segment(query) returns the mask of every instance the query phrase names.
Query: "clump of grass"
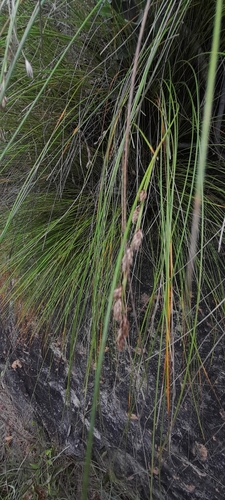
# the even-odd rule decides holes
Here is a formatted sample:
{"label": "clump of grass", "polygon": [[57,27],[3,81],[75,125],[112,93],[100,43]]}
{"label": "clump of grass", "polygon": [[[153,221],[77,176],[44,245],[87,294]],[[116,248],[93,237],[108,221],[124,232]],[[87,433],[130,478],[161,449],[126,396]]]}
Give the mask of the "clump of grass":
{"label": "clump of grass", "polygon": [[[12,500],[16,498],[23,500],[43,500],[51,498],[57,500],[72,500],[74,497],[81,498],[82,492],[82,482],[83,462],[73,457],[67,455],[65,451],[60,450],[44,441],[43,436],[39,451],[30,450],[28,455],[22,461],[16,460],[8,454],[7,459],[4,464],[0,469],[0,488],[2,500]],[[93,462],[91,467],[90,476],[90,487],[92,498],[99,494],[103,497],[112,498],[120,498],[118,486],[111,481],[107,476],[107,471],[103,469],[99,471],[99,467]],[[127,492],[127,498],[134,500],[133,496]],[[123,489],[121,484],[120,494]]]}
{"label": "clump of grass", "polygon": [[[90,318],[90,331],[85,341],[89,350],[87,379],[92,355],[97,361],[93,406],[83,494],[86,499],[96,406],[98,399],[100,376],[110,324],[114,315],[117,332],[114,342],[119,350],[136,347],[129,335],[128,296],[132,295],[136,263],[141,259],[143,247],[147,248],[149,266],[154,269],[152,288],[144,316],[137,319],[138,347],[146,350],[149,361],[154,354],[155,341],[159,340],[159,351],[153,419],[155,430],[160,420],[160,410],[167,415],[169,436],[187,385],[192,383],[204,361],[199,353],[197,334],[199,322],[199,308],[203,302],[210,309],[214,300],[222,315],[224,309],[223,282],[224,264],[217,250],[222,232],[225,200],[224,196],[223,163],[219,163],[217,146],[211,123],[222,123],[215,117],[218,107],[213,106],[216,69],[223,57],[224,29],[220,30],[221,2],[217,2],[214,42],[211,49],[215,5],[208,1],[203,17],[199,5],[189,0],[181,1],[170,0],[152,5],[148,1],[135,17],[117,14],[109,3],[97,2],[89,9],[77,0],[75,8],[63,3],[54,12],[41,2],[41,23],[27,3],[16,4],[16,10],[5,21],[3,33],[10,32],[5,41],[4,69],[8,63],[8,50],[16,19],[18,33],[22,31],[25,20],[29,30],[24,31],[9,69],[3,70],[0,101],[4,103],[4,131],[7,141],[2,143],[0,156],[4,210],[1,214],[3,264],[1,268],[5,278],[2,295],[5,304],[17,303],[18,323],[30,315],[37,329],[54,330],[69,346],[71,363],[84,318]],[[182,377],[184,382],[175,407],[175,383],[178,376],[175,357],[174,310],[184,319],[179,339],[183,344],[185,365]],[[20,56],[31,64],[34,78],[29,81],[21,71]],[[152,465],[153,471],[155,434],[153,432]],[[36,49],[38,43],[42,47],[39,60]],[[156,332],[154,340],[150,340],[149,330]],[[59,14],[60,8],[65,9],[65,19]],[[193,282],[194,301],[190,296]],[[213,251],[214,262],[209,262]]]}

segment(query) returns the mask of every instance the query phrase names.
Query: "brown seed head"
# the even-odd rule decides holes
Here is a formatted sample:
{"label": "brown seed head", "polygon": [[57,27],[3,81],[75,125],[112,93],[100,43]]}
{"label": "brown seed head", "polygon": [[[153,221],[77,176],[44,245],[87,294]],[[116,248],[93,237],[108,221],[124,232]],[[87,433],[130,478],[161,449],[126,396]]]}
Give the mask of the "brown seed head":
{"label": "brown seed head", "polygon": [[147,195],[147,191],[145,190],[141,190],[139,194],[139,198],[140,202],[142,202],[146,199]]}
{"label": "brown seed head", "polygon": [[124,347],[125,342],[125,338],[124,340],[122,333],[122,329],[120,327],[117,332],[117,344],[118,350],[122,351]]}
{"label": "brown seed head", "polygon": [[114,291],[113,297],[116,299],[121,298],[122,296],[122,286],[118,286],[120,287],[117,287]]}
{"label": "brown seed head", "polygon": [[143,238],[143,233],[141,229],[138,229],[135,233],[133,237],[132,244],[131,242],[131,247],[134,251],[138,251],[142,242]]}
{"label": "brown seed head", "polygon": [[135,224],[137,222],[140,210],[140,205],[137,205],[136,209],[134,211],[132,218],[132,223]]}
{"label": "brown seed head", "polygon": [[132,267],[133,261],[133,249],[130,247],[128,247],[125,252],[124,256],[122,260],[122,272],[125,273],[129,274],[130,270],[131,265]]}
{"label": "brown seed head", "polygon": [[118,298],[114,304],[113,309],[113,317],[119,324],[122,320],[122,301],[120,297],[119,300]]}
{"label": "brown seed head", "polygon": [[123,314],[121,326],[123,336],[126,338],[128,336],[129,332],[129,323],[127,317],[127,315],[125,314]]}
{"label": "brown seed head", "polygon": [[125,340],[129,333],[129,323],[126,314],[124,314],[122,318],[121,325],[117,332],[117,342],[118,350],[122,351],[124,347],[125,343]]}

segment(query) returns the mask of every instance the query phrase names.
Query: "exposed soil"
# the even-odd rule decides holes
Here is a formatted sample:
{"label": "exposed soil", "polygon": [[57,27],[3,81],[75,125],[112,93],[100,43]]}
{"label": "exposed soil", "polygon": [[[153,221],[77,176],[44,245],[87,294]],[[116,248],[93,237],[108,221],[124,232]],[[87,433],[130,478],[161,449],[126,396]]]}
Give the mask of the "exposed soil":
{"label": "exposed soil", "polygon": [[[98,463],[105,482],[104,496],[108,485],[119,482],[122,500],[132,499],[132,491],[136,494],[136,499],[149,500],[150,490],[153,499],[174,500],[186,499],[223,500],[225,496],[225,439],[224,435],[225,417],[225,341],[224,318],[217,318],[206,309],[200,311],[198,332],[199,352],[205,361],[191,385],[187,379],[184,394],[168,440],[169,421],[162,390],[164,354],[160,352],[160,339],[149,330],[149,343],[154,337],[154,348],[150,360],[147,350],[138,348],[135,326],[130,336],[130,347],[120,354],[116,353],[114,335],[109,340],[102,373],[98,409],[94,433],[93,460]],[[54,342],[44,351],[39,337],[35,336],[32,341],[25,340],[13,323],[6,325],[2,324],[0,334],[0,366],[2,373],[2,384],[0,388],[0,426],[2,430],[1,461],[5,459],[4,443],[7,435],[12,437],[10,446],[23,452],[32,440],[32,427],[29,423],[35,418],[45,431],[49,439],[60,444],[68,456],[83,460],[85,455],[94,384],[95,364],[91,366],[86,392],[84,388],[84,380],[87,364],[87,350],[80,337],[76,350],[69,385],[68,380],[68,361],[60,349],[60,343]],[[175,345],[174,358],[175,380],[173,387],[173,414],[176,410],[184,379],[184,346],[180,339],[179,309],[174,315],[174,337]],[[143,315],[150,289],[143,285],[137,313]],[[159,379],[158,400],[156,404],[157,375]],[[160,355],[161,359],[161,373],[157,374]]]}

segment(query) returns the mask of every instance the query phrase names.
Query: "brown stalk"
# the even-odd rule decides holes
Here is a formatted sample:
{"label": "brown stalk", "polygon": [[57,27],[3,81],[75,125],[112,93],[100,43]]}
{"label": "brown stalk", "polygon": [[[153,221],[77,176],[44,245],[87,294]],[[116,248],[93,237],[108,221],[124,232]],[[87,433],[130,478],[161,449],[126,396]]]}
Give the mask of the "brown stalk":
{"label": "brown stalk", "polygon": [[131,123],[131,113],[135,82],[141,45],[142,37],[143,39],[144,30],[147,19],[149,9],[150,5],[150,0],[147,0],[147,2],[144,10],[142,22],[137,44],[134,58],[129,97],[127,109],[126,127],[125,136],[125,142],[123,159],[122,166],[122,204],[121,208],[122,212],[122,221],[121,225],[122,231],[122,235],[124,234],[126,229],[127,215],[126,205],[127,199],[127,170],[129,151],[129,135]]}

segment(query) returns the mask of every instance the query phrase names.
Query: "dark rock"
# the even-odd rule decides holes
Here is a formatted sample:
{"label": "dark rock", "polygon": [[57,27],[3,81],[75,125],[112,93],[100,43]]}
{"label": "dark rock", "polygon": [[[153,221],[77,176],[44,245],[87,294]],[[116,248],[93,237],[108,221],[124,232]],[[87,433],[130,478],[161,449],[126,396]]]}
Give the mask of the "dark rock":
{"label": "dark rock", "polygon": [[[150,490],[154,499],[172,500],[185,499],[223,500],[225,496],[225,486],[224,469],[225,465],[224,444],[224,427],[225,413],[213,389],[206,383],[200,387],[196,383],[195,398],[199,400],[199,412],[201,416],[202,428],[199,423],[191,395],[191,390],[187,390],[181,404],[169,438],[167,437],[168,421],[164,407],[154,409],[158,358],[154,357],[149,365],[142,353],[142,364],[132,362],[126,350],[120,356],[120,363],[112,371],[113,361],[106,353],[102,374],[94,433],[93,450],[93,457],[104,470],[112,471],[114,477],[138,494],[141,500],[149,499]],[[38,335],[26,343],[15,327],[6,329],[2,326],[0,334],[0,358],[3,381],[18,411],[28,409],[45,430],[49,439],[59,443],[66,453],[80,459],[84,459],[90,422],[95,372],[93,366],[85,389],[84,380],[87,363],[87,355],[84,345],[78,343],[68,384],[69,365],[66,357],[54,342],[44,350]],[[214,365],[210,365],[214,378],[216,389],[222,403],[224,396],[224,373],[221,369],[223,360],[215,361]],[[174,405],[178,401],[180,383],[176,388],[176,398]],[[200,445],[205,459],[201,460],[201,454],[197,453]],[[156,450],[152,459],[152,449]],[[130,398],[128,405],[128,393]]]}

